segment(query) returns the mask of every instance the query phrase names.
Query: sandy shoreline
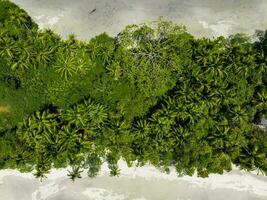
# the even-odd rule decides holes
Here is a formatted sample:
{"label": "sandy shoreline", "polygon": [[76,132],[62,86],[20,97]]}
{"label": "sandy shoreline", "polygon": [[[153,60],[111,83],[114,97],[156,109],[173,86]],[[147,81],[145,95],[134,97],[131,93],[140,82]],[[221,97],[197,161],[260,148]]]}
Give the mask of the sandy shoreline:
{"label": "sandy shoreline", "polygon": [[141,168],[128,168],[125,162],[120,160],[119,165],[121,172],[120,177],[109,177],[109,171],[105,162],[100,173],[97,178],[91,179],[86,176],[86,172],[83,173],[83,178],[78,180],[74,183],[66,177],[67,169],[52,170],[48,177],[42,183],[35,179],[32,174],[23,174],[13,170],[0,170],[0,193],[3,199],[8,200],[18,199],[23,200],[69,200],[81,200],[85,199],[94,200],[126,200],[130,199],[141,200],[160,200],[164,199],[169,200],[185,200],[213,199],[216,195],[216,200],[230,199],[241,200],[262,200],[267,198],[267,177],[257,175],[236,169],[223,175],[212,175],[208,178],[199,178],[195,176],[192,177],[186,176],[178,178],[173,168],[169,175],[161,172],[149,165]]}
{"label": "sandy shoreline", "polygon": [[223,1],[219,0],[151,0],[87,0],[76,0],[75,2],[71,0],[58,1],[52,0],[10,0],[19,5],[27,11],[39,25],[41,28],[50,27],[63,36],[66,36],[71,33],[75,33],[80,39],[89,39],[100,33],[105,32],[111,35],[115,35],[121,31],[127,24],[140,23],[146,21],[155,20],[162,15],[164,19],[171,20],[179,24],[186,25],[189,32],[198,37],[216,37],[220,35],[228,35],[239,32],[252,35],[256,29],[267,29],[267,2],[264,0],[256,0],[252,1],[248,0],[227,0]]}

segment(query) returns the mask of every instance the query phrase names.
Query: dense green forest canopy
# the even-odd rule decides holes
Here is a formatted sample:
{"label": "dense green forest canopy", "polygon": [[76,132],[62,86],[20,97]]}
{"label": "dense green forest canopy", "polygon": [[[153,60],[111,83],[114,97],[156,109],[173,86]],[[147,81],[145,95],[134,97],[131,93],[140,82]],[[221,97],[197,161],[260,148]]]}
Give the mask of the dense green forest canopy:
{"label": "dense green forest canopy", "polygon": [[80,177],[81,171],[88,170],[88,177],[96,177],[103,162],[107,162],[112,176],[119,175],[118,160],[122,157],[129,166],[135,165],[140,166],[150,163],[168,173],[171,166],[175,167],[178,175],[192,175],[196,172],[200,177],[206,177],[211,173],[221,173],[231,170],[233,164],[245,170],[258,170],[267,175],[267,133],[258,127],[259,120],[267,115],[267,31],[257,31],[258,40],[252,42],[250,38],[242,34],[238,34],[227,37],[197,39],[186,31],[185,27],[160,19],[155,22],[128,26],[115,37],[110,37],[105,32],[87,41],[81,41],[70,35],[66,41],[49,29],[39,29],[26,12],[8,1],[0,1],[0,169],[17,169],[23,172],[33,172],[36,177],[42,178],[53,168],[71,167],[68,176],[73,180]]}

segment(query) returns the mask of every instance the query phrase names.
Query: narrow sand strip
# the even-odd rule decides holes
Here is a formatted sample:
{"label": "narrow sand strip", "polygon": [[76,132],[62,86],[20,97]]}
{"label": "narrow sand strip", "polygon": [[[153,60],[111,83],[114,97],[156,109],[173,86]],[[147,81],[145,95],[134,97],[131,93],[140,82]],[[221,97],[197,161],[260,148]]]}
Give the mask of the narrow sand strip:
{"label": "narrow sand strip", "polygon": [[86,170],[82,173],[82,178],[77,180],[73,183],[67,176],[67,169],[52,169],[50,174],[41,182],[33,177],[31,173],[20,173],[15,170],[0,170],[0,189],[1,199],[10,200],[18,199],[23,200],[63,200],[67,199],[78,200],[171,200],[198,200],[202,199],[231,200],[266,200],[267,196],[267,176],[258,175],[254,174],[258,172],[245,172],[233,166],[233,171],[224,173],[223,175],[211,174],[209,178],[200,178],[195,175],[192,177],[186,176],[182,177],[178,177],[173,167],[169,175],[162,173],[152,166],[148,164],[143,167],[135,167],[129,168],[124,160],[120,160],[118,164],[122,174],[118,177],[109,177],[108,163],[104,163],[99,174],[96,178],[88,178]]}

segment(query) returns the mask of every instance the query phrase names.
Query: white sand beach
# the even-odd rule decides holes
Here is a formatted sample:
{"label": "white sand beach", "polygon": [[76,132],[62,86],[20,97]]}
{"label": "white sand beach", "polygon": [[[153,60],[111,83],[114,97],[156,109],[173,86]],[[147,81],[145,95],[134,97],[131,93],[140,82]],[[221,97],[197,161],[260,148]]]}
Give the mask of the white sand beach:
{"label": "white sand beach", "polygon": [[121,31],[126,25],[134,23],[140,23],[146,21],[159,19],[157,17],[162,16],[166,19],[171,20],[179,24],[186,25],[189,32],[196,36],[200,37],[204,36],[209,37],[223,35],[229,35],[234,33],[241,32],[248,34],[254,34],[255,29],[265,29],[267,26],[267,4],[266,0],[198,0],[106,0],[49,0],[11,0],[26,10],[41,27],[50,27],[63,36],[73,33],[82,39],[88,39],[100,33],[105,32],[114,35]]}
{"label": "white sand beach", "polygon": [[169,175],[160,172],[153,167],[148,165],[141,168],[128,168],[125,162],[120,159],[119,166],[122,174],[118,177],[109,177],[109,171],[105,163],[98,177],[92,179],[86,176],[86,172],[83,173],[82,179],[78,179],[73,183],[67,176],[67,169],[52,170],[48,177],[41,182],[33,177],[31,174],[23,174],[13,170],[4,170],[0,171],[0,189],[1,199],[10,200],[104,200],[214,200],[212,199],[221,200],[262,200],[267,199],[267,177],[258,176],[253,173],[244,172],[237,169],[223,175],[212,175],[208,178],[199,178],[196,176],[191,177],[187,176],[182,177],[178,177],[173,168]]}

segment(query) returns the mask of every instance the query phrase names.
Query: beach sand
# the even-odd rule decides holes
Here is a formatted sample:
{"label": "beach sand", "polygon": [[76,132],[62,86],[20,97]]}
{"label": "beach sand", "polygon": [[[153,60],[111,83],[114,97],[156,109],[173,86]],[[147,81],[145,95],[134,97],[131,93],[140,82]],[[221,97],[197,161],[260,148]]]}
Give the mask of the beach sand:
{"label": "beach sand", "polygon": [[0,189],[1,199],[8,200],[100,200],[215,200],[262,200],[267,199],[267,177],[258,176],[253,173],[244,172],[237,169],[223,175],[212,175],[208,178],[199,178],[195,176],[191,177],[187,176],[182,177],[178,177],[173,168],[169,175],[160,172],[150,165],[140,168],[128,168],[125,162],[120,160],[119,164],[122,174],[118,177],[109,177],[109,171],[105,163],[98,177],[92,179],[86,176],[86,172],[83,173],[82,179],[78,179],[73,183],[67,176],[67,169],[52,170],[51,174],[41,182],[33,177],[31,174],[23,174],[13,170],[4,170],[0,171]]}
{"label": "beach sand", "polygon": [[159,16],[163,16],[164,18],[187,26],[189,32],[199,37],[205,36],[210,37],[222,35],[229,35],[234,33],[241,32],[249,34],[254,34],[255,29],[265,29],[267,26],[267,0],[200,0],[108,0],[51,0],[11,0],[26,10],[41,27],[50,27],[63,36],[73,33],[82,39],[88,39],[100,33],[105,32],[115,35],[121,31],[126,25],[134,23],[139,23],[150,20],[156,20]]}

